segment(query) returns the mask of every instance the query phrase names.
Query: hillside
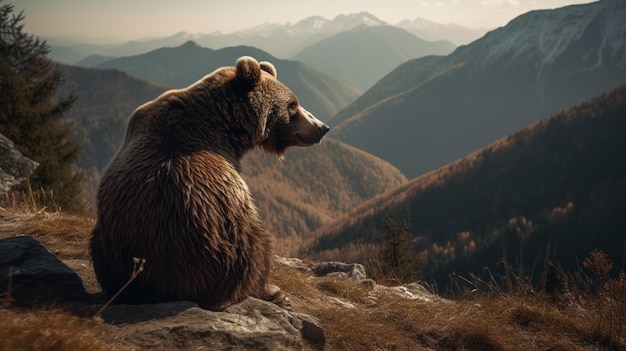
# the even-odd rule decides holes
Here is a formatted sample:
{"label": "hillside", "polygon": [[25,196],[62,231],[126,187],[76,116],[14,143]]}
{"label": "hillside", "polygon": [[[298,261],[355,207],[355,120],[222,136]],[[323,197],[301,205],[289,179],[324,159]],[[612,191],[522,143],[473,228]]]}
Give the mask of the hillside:
{"label": "hillside", "polygon": [[334,137],[391,162],[410,179],[442,166],[551,114],[597,95],[626,79],[626,7],[623,0],[605,0],[583,5],[570,6],[552,10],[533,11],[517,17],[504,27],[498,29],[444,57],[428,57],[410,61],[400,66],[330,121]]}
{"label": "hillside", "polygon": [[[401,184],[407,179],[394,167],[378,158],[337,141],[326,138],[322,144],[305,149],[291,148],[283,161],[264,155],[258,150],[245,157],[242,163],[242,168],[261,211],[273,233],[284,239],[280,245],[286,250],[283,254],[294,253],[301,240],[324,224],[365,200]],[[74,90],[78,98],[73,109],[63,117],[76,128],[75,135],[85,147],[77,162],[78,168],[87,172],[84,187],[89,208],[93,206],[100,175],[121,144],[128,117],[136,107],[154,98],[168,88],[135,78],[116,70],[92,69],[60,65],[59,69],[65,76],[66,82],[58,93],[64,95]]]}
{"label": "hillside", "polygon": [[127,119],[135,108],[159,95],[168,89],[166,86],[131,77],[122,72],[115,70],[90,69],[64,65],[58,65],[58,69],[64,75],[65,83],[57,90],[57,95],[64,96],[73,92],[77,99],[72,109],[64,115],[64,121],[70,123],[75,127],[74,136],[83,146],[82,152],[76,161],[76,165],[86,173],[83,186],[89,199],[88,202],[93,203],[100,174],[120,146]]}
{"label": "hillside", "polygon": [[262,216],[279,240],[276,244],[281,255],[295,255],[304,239],[308,238],[313,232],[366,200],[406,182],[406,178],[395,168],[386,162],[362,151],[335,140],[325,138],[321,144],[308,148],[291,148],[287,153],[284,160],[279,160],[258,150],[244,157],[242,164],[242,172],[255,198],[256,203]]}
{"label": "hillside", "polygon": [[303,105],[320,119],[326,121],[341,109],[356,99],[360,93],[325,73],[298,62],[278,59],[263,51],[255,48],[246,46],[232,47],[216,50],[201,47],[190,41],[178,47],[165,47],[143,54],[109,60],[94,66],[103,69],[117,69],[139,78],[177,88],[188,86],[212,71],[223,66],[232,66],[239,57],[246,55],[251,56],[260,61],[268,61],[274,64],[278,73],[279,80],[292,89]]}
{"label": "hillside", "polygon": [[547,256],[570,271],[576,271],[579,259],[597,248],[619,262],[626,239],[626,161],[626,83],[599,97],[556,114],[446,166],[426,174],[363,204],[316,232],[314,242],[305,250],[315,258],[345,260],[347,256],[363,263],[373,249],[369,246],[383,231],[383,219],[392,218],[399,221],[408,214],[414,252],[419,262],[416,269],[427,282],[433,279],[442,286],[449,284],[448,275],[453,272],[463,275],[481,272],[482,267],[493,267],[504,256],[512,264],[520,263],[529,271],[540,272]]}
{"label": "hillside", "polygon": [[342,32],[307,47],[292,57],[293,60],[300,61],[329,74],[339,80],[362,91],[365,91],[400,64],[411,59],[431,55],[445,55],[451,53],[456,46],[446,41],[427,41],[419,38],[403,29],[391,26],[369,26],[363,25],[353,29]]}

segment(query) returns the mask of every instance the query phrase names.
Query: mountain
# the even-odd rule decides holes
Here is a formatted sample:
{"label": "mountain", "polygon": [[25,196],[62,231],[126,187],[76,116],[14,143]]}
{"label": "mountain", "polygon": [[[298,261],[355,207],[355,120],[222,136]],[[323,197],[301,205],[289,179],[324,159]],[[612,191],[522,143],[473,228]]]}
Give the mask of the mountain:
{"label": "mountain", "polygon": [[178,88],[187,86],[216,69],[223,66],[232,66],[239,57],[246,55],[254,57],[258,60],[271,62],[276,66],[279,80],[292,89],[299,99],[301,103],[319,119],[326,121],[344,107],[356,99],[360,93],[354,89],[340,82],[329,75],[299,62],[279,59],[259,49],[244,46],[232,47],[216,50],[201,47],[191,41],[174,48],[161,48],[144,54],[114,59],[98,64],[95,68],[108,69],[114,68],[143,79]]}
{"label": "mountain", "polygon": [[[393,188],[406,181],[405,177],[387,162],[340,142],[326,138],[321,144],[308,148],[291,148],[282,161],[264,154],[258,150],[249,154],[243,159],[242,168],[260,211],[267,221],[272,232],[281,239],[276,244],[282,254],[293,254],[303,238],[341,214],[367,199]],[[77,167],[86,173],[84,188],[89,204],[93,204],[100,175],[121,144],[128,116],[140,105],[155,98],[169,88],[136,78],[116,70],[92,69],[59,64],[58,68],[65,78],[65,82],[58,92],[62,97],[73,91],[77,96],[77,100],[70,112],[64,115],[64,122],[75,126],[75,137],[85,146],[77,162]]]}
{"label": "mountain", "polygon": [[367,90],[375,83],[402,63],[410,59],[430,55],[443,55],[451,53],[456,46],[445,41],[432,42],[421,39],[400,28],[382,25],[374,26],[361,25],[353,29],[341,32],[307,47],[292,57],[293,60],[300,61],[329,74],[339,80],[351,86],[363,91]]}
{"label": "mountain", "polygon": [[[98,65],[108,61],[116,59],[117,57],[94,54],[95,55],[90,55],[82,59],[73,65],[77,66],[89,68],[91,67],[95,67]],[[58,61],[61,62],[63,61]]]}
{"label": "mountain", "polygon": [[504,257],[511,265],[523,264],[526,272],[542,272],[546,258],[570,271],[577,271],[577,265],[595,249],[603,250],[616,264],[613,271],[619,271],[626,238],[626,137],[626,82],[594,99],[553,115],[450,164],[421,176],[364,203],[317,231],[304,250],[314,259],[342,260],[347,257],[363,262],[376,247],[386,219],[402,220],[408,216],[413,248],[419,264],[417,268],[423,280],[435,280],[441,288],[449,282],[448,275],[453,272],[468,277],[469,273],[480,274],[484,267],[489,267],[494,274],[501,274],[493,267]]}
{"label": "mountain", "polygon": [[626,79],[626,2],[622,0],[604,0],[590,4],[570,6],[552,10],[533,11],[518,17],[502,28],[493,31],[468,45],[457,48],[452,54],[442,57],[427,57],[410,61],[398,67],[330,121],[334,137],[389,161],[411,178],[435,169],[528,125],[545,116],[594,96]]}
{"label": "mountain", "polygon": [[448,41],[456,45],[462,45],[467,44],[483,36],[488,31],[485,29],[472,29],[452,23],[448,24],[442,24],[434,22],[419,17],[411,20],[405,19],[394,26],[404,29],[420,38],[431,41],[442,40]]}

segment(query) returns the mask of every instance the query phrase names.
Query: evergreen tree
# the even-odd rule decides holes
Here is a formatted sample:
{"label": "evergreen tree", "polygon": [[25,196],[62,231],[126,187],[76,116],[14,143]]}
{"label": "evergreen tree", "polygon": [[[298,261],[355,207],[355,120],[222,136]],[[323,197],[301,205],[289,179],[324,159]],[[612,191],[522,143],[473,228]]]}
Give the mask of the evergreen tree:
{"label": "evergreen tree", "polygon": [[30,184],[33,190],[43,189],[52,196],[53,203],[65,210],[76,211],[81,209],[82,203],[80,195],[82,175],[73,171],[73,164],[81,150],[81,146],[70,138],[73,129],[62,124],[60,119],[72,106],[75,100],[74,96],[55,98],[56,89],[63,83],[63,76],[56,68],[54,63],[46,57],[49,51],[45,42],[23,32],[23,13],[14,14],[12,5],[4,4],[0,1],[0,132],[13,141],[17,149],[26,156],[38,162],[39,166],[30,179]]}
{"label": "evergreen tree", "polygon": [[416,261],[410,229],[410,221],[407,213],[400,224],[396,221],[392,215],[390,215],[382,221],[385,230],[382,236],[381,246],[379,254],[380,263],[386,271],[387,278],[398,283],[405,283],[414,281]]}

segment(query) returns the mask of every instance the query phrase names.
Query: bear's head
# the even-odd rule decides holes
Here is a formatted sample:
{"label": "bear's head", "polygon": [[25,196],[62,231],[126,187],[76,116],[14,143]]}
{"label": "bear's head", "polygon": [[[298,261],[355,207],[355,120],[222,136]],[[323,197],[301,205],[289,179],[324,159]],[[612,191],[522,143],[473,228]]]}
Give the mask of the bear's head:
{"label": "bear's head", "polygon": [[235,66],[237,83],[246,93],[251,102],[257,107],[257,114],[260,120],[260,131],[257,145],[261,147],[267,152],[282,156],[288,147],[295,146],[310,146],[321,141],[323,137],[330,129],[326,124],[316,118],[299,104],[298,99],[294,93],[277,79],[277,73],[275,67],[269,62],[258,62],[252,57],[245,56],[238,59]]}

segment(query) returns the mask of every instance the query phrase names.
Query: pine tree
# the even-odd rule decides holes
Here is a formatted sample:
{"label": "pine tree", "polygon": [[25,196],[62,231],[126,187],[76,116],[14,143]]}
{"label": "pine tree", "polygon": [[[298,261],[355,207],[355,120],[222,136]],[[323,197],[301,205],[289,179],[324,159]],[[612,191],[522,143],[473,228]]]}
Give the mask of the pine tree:
{"label": "pine tree", "polygon": [[393,280],[397,283],[405,283],[414,281],[416,261],[410,229],[410,220],[408,214],[406,214],[401,224],[397,223],[393,216],[390,215],[382,221],[385,230],[382,236],[381,247],[379,254],[379,259],[381,264],[387,272],[387,278]]}
{"label": "pine tree", "polygon": [[30,179],[30,186],[35,190],[42,189],[48,193],[53,193],[52,202],[65,210],[76,211],[81,209],[82,201],[80,196],[82,175],[73,171],[73,165],[81,150],[80,144],[71,140],[72,128],[62,124],[60,119],[73,105],[75,97],[71,95],[59,98],[55,97],[56,90],[63,82],[63,77],[52,61],[47,58],[49,50],[45,42],[23,32],[23,13],[14,14],[12,5],[4,4],[0,1],[0,132],[13,141],[17,149],[26,156],[38,162],[39,166]]}

